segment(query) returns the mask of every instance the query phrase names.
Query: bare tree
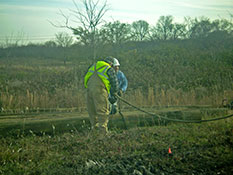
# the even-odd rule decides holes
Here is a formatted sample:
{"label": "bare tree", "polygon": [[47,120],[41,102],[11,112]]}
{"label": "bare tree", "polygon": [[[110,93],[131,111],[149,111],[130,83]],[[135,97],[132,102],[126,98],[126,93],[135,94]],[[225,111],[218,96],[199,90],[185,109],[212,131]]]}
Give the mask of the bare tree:
{"label": "bare tree", "polygon": [[166,40],[170,39],[171,34],[173,26],[173,17],[170,15],[166,16],[160,16],[160,17],[156,25],[156,29],[159,33],[161,41],[162,40]]}
{"label": "bare tree", "polygon": [[55,38],[56,36],[55,42],[57,45],[57,46],[61,47],[61,48],[63,52],[63,56],[64,64],[66,65],[67,60],[68,60],[66,52],[66,48],[67,48],[72,45],[73,41],[73,39],[70,35],[69,37],[69,34],[64,32],[61,32],[55,35]]}
{"label": "bare tree", "polygon": [[11,33],[11,35],[10,36],[6,36],[5,39],[5,43],[4,41],[3,47],[7,48],[10,47],[16,47],[24,45],[26,45],[28,39],[26,37],[24,32],[23,31],[19,31],[17,34]]}
{"label": "bare tree", "polygon": [[184,24],[174,23],[173,26],[171,34],[171,39],[175,40],[178,39],[184,39],[186,36],[186,26]]}
{"label": "bare tree", "polygon": [[149,25],[146,21],[142,20],[138,20],[140,21],[136,21],[132,23],[132,31],[134,32],[132,32],[135,40],[140,41],[144,40],[147,36],[149,33]]}
{"label": "bare tree", "polygon": [[58,46],[64,47],[68,47],[72,45],[73,41],[73,39],[70,35],[69,37],[69,34],[64,32],[59,32],[61,33],[58,33],[54,36],[56,37],[55,42],[56,42]]}
{"label": "bare tree", "polygon": [[51,24],[57,27],[66,28],[72,30],[73,33],[78,36],[77,39],[81,39],[81,42],[83,42],[83,44],[91,46],[93,50],[93,58],[95,61],[96,53],[96,34],[98,25],[102,23],[103,21],[103,17],[108,10],[107,5],[107,0],[102,4],[100,4],[100,0],[94,1],[96,0],[80,0],[81,4],[79,4],[74,0],[73,1],[75,8],[75,10],[70,10],[71,14],[69,14],[77,20],[73,20],[78,23],[77,27],[70,26],[70,16],[66,15],[65,15],[61,10],[59,14],[63,16],[65,20],[65,24],[60,25],[56,25],[53,23]]}
{"label": "bare tree", "polygon": [[100,31],[100,37],[102,38],[102,42],[104,43],[111,44],[117,44],[119,45],[130,40],[131,38],[131,34],[130,36],[131,31],[131,27],[130,24],[122,23],[119,21],[114,21],[113,23],[111,22],[104,24]]}

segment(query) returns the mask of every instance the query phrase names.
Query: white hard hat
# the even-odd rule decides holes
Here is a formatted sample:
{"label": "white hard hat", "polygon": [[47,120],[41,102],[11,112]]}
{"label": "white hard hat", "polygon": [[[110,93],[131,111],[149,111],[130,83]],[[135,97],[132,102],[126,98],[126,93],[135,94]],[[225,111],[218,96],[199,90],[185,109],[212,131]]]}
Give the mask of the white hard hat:
{"label": "white hard hat", "polygon": [[114,59],[113,64],[113,66],[120,66],[120,65],[119,61],[115,58],[112,59]]}

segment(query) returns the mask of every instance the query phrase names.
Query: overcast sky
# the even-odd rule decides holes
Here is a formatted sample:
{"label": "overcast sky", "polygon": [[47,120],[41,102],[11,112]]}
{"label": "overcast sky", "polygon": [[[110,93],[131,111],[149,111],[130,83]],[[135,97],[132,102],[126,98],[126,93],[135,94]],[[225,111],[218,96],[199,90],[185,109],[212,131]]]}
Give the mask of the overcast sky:
{"label": "overcast sky", "polygon": [[[76,10],[72,0],[0,0],[0,43],[7,37],[17,36],[22,35],[28,39],[26,40],[37,41],[45,41],[54,38],[55,34],[59,32],[69,32],[69,31],[61,28],[57,28],[51,25],[49,21],[55,23],[64,21],[64,18],[59,14],[59,10],[63,11],[64,14],[69,15],[71,10]],[[114,20],[118,20],[122,22],[131,23],[138,20],[144,20],[154,26],[160,16],[173,15],[175,22],[183,22],[184,17],[188,16],[193,18],[203,16],[208,17],[212,20],[221,18],[230,19],[229,13],[233,14],[233,0],[107,0],[107,2],[109,9],[103,18],[109,22]],[[75,27],[76,22],[70,24]],[[100,5],[105,0],[100,0]],[[80,0],[76,0],[78,3]]]}

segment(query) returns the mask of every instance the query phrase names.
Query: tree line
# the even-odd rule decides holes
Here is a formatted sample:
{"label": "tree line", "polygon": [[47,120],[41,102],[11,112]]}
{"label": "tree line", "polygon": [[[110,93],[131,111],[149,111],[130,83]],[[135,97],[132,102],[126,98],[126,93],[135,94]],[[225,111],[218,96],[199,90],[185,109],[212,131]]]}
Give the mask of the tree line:
{"label": "tree line", "polygon": [[[167,15],[169,16],[161,16],[154,26],[149,25],[149,23],[143,20],[136,21],[131,24],[123,23],[119,21],[110,22],[106,23],[99,28],[92,32],[80,26],[76,28],[71,28],[76,39],[64,32],[58,33],[55,36],[55,40],[51,40],[43,43],[38,44],[32,43],[20,45],[20,38],[15,43],[9,39],[7,41],[0,49],[0,57],[22,56],[23,57],[36,57],[45,58],[50,57],[64,60],[65,63],[70,59],[90,59],[107,54],[111,54],[111,51],[116,52],[113,50],[124,50],[124,47],[128,47],[129,43],[136,45],[140,45],[146,48],[151,46],[151,43],[169,41],[178,42],[182,40],[203,40],[211,38],[215,40],[222,40],[233,37],[233,25],[232,20],[222,19],[216,19],[211,21],[210,19],[206,17],[194,18],[186,17],[183,23],[176,23],[173,16]],[[93,35],[95,35],[95,42],[93,45]]]}
{"label": "tree line", "polygon": [[[168,16],[161,16],[155,25],[156,26],[150,26],[148,22],[141,20],[136,21],[131,24],[123,23],[119,21],[110,22],[103,25],[99,30],[95,31],[96,35],[96,42],[100,43],[113,44],[121,44],[130,41],[161,41],[168,40],[191,39],[196,39],[203,38],[207,37],[211,35],[233,35],[233,24],[230,20],[224,19],[217,19],[212,21],[208,18],[204,17],[196,18],[193,19],[188,17],[185,19],[183,23],[178,23],[174,22],[174,17],[170,15]],[[77,28],[73,30],[74,34],[77,35],[77,41],[82,44],[87,45],[91,43],[91,38],[92,33],[86,33],[82,26]]]}
{"label": "tree line", "polygon": [[[174,17],[170,15],[166,16],[160,16],[157,22],[154,26],[150,25],[147,21],[143,20],[134,21],[132,24],[124,23],[117,21],[109,22],[102,25],[98,30],[96,27],[94,31],[89,31],[81,26],[74,28],[69,28],[72,30],[74,37],[64,32],[57,33],[55,36],[55,40],[47,41],[40,44],[45,46],[52,47],[68,47],[72,45],[80,45],[91,46],[93,42],[93,35],[95,35],[95,45],[114,44],[122,44],[131,41],[156,41],[175,40],[192,39],[196,39],[205,38],[209,36],[223,37],[228,36],[233,36],[233,31],[232,14],[230,20],[224,19],[219,19],[211,20],[208,18],[203,16],[198,18],[185,17],[183,23],[178,23],[174,21]],[[3,45],[2,43],[2,47],[15,47],[20,46],[20,37],[15,41],[10,41],[9,37]],[[27,45],[35,45],[37,44],[30,43]]]}

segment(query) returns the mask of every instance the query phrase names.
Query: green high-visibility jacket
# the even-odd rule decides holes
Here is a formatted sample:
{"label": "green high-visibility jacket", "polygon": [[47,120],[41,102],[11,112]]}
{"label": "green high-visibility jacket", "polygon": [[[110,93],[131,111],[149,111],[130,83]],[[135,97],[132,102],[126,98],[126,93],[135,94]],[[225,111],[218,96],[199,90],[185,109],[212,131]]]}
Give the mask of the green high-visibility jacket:
{"label": "green high-visibility jacket", "polygon": [[110,89],[111,87],[109,79],[109,76],[107,74],[108,69],[112,67],[107,63],[103,61],[98,61],[97,63],[92,65],[88,70],[88,71],[85,76],[84,81],[84,85],[86,89],[87,87],[87,83],[89,79],[94,73],[95,71],[99,77],[100,77],[104,84],[108,92],[109,93],[110,93]]}

